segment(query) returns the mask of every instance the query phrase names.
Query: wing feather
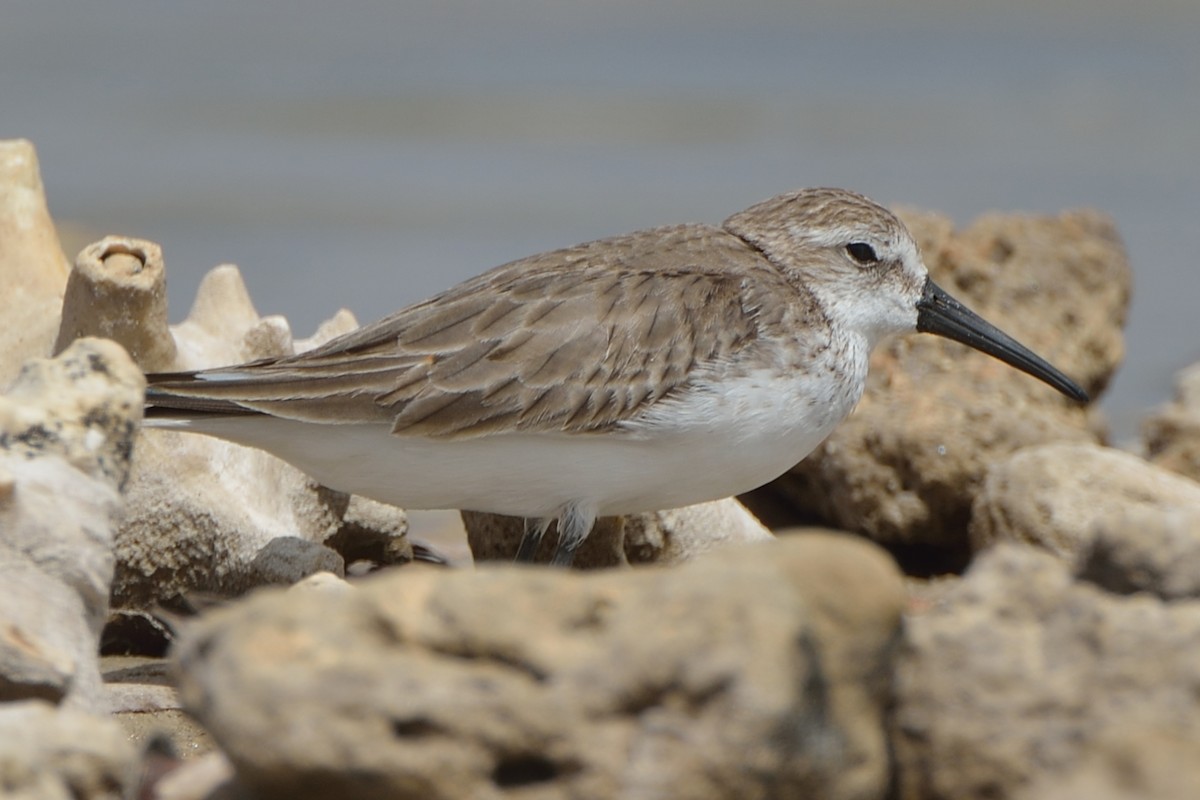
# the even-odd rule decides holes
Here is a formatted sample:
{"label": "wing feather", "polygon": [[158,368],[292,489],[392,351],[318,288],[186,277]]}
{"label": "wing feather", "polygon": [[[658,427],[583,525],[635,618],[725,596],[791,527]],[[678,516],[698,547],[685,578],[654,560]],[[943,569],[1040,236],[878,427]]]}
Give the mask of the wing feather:
{"label": "wing feather", "polygon": [[756,308],[746,300],[745,281],[748,270],[775,275],[760,254],[737,238],[714,227],[692,225],[650,230],[548,253],[508,264],[306,353],[280,359],[194,374],[150,376],[149,404],[158,408],[236,413],[258,412],[322,422],[387,421],[398,435],[470,438],[503,429],[579,433],[607,430],[634,416],[649,404],[681,388],[696,365],[732,357],[760,335]]}

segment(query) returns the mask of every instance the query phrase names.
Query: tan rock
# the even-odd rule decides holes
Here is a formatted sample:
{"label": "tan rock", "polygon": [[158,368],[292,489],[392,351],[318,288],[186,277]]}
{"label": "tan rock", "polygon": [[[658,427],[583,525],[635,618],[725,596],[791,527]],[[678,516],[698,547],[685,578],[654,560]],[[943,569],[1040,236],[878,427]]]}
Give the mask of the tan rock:
{"label": "tan rock", "polygon": [[1109,524],[1134,508],[1166,509],[1173,507],[1200,509],[1200,484],[1155,466],[1131,454],[1086,443],[1057,443],[1024,449],[992,467],[974,503],[970,532],[972,544],[977,550],[1002,540],[1033,543],[1068,559],[1074,559],[1081,549],[1087,547],[1098,525]]}
{"label": "tan rock", "polygon": [[215,751],[183,763],[179,768],[168,774],[154,785],[154,800],[220,800],[225,797],[230,799],[244,796],[232,785],[233,769],[225,755]]}
{"label": "tan rock", "polygon": [[775,537],[734,497],[721,500],[684,507],[628,517],[625,522],[625,551],[631,564],[670,564],[681,563],[704,553],[729,545],[770,541]]}
{"label": "tan rock", "polygon": [[1144,421],[1142,428],[1147,458],[1155,464],[1200,482],[1200,364],[1195,364],[1176,375],[1175,397],[1171,403],[1158,410]]}
{"label": "tan rock", "polygon": [[128,475],[133,438],[141,417],[143,377],[119,346],[105,340],[83,339],[53,360],[35,360],[26,364],[7,396],[0,398],[0,587],[0,696],[7,700],[33,696],[97,711],[104,706],[97,659],[100,632],[107,615],[113,568],[113,538],[120,512],[120,491]]}
{"label": "tan rock", "polygon": [[[117,606],[146,607],[189,591],[238,594],[263,584],[288,583],[325,569],[341,573],[346,556],[392,563],[411,558],[404,511],[324,489],[293,467],[265,453],[202,436],[162,430],[145,430],[139,440],[122,525],[116,544],[117,565],[112,597]],[[226,265],[211,271],[202,282],[189,318],[171,329],[167,326],[164,271],[160,249],[154,243],[111,237],[85,249],[73,272],[61,337],[64,341],[81,331],[105,333],[134,350],[147,369],[196,369],[294,353],[296,347],[285,319],[258,316],[237,268]],[[343,310],[300,346],[313,347],[356,326],[353,316]]]}
{"label": "tan rock", "polygon": [[1113,592],[1123,594],[1149,592],[1165,600],[1200,599],[1200,506],[1151,506],[1132,504],[1109,515],[1099,515],[1088,541],[1078,556],[1077,576]]}
{"label": "tan rock", "polygon": [[59,323],[60,310],[68,273],[68,265],[47,207],[35,149],[28,140],[0,140],[0,282],[5,288],[0,297],[0,364],[0,392],[9,386],[26,360],[51,355]]}
{"label": "tan rock", "polygon": [[186,632],[176,652],[184,702],[210,730],[237,769],[237,778],[263,797],[501,798],[510,797],[768,798],[773,797],[878,798],[884,792],[889,771],[882,728],[893,647],[903,601],[903,583],[887,555],[860,539],[816,536],[733,549],[673,568],[579,573],[498,565],[474,571],[405,571],[380,574],[347,593],[264,592],[206,617]]}
{"label": "tan rock", "polygon": [[322,543],[337,534],[348,497],[322,488],[291,466],[262,452],[199,436],[165,431],[145,431],[141,438],[116,549],[117,565],[112,596],[116,606],[142,608],[193,590],[234,596],[264,584],[285,583],[323,570],[343,571],[343,558]]}
{"label": "tan rock", "polygon": [[[933,336],[906,336],[884,344],[874,354],[866,393],[858,408],[821,447],[771,487],[780,495],[790,499],[803,519],[815,514],[835,527],[864,533],[881,542],[963,549],[972,500],[990,464],[1023,447],[1053,441],[1093,441],[1086,413],[1046,386],[993,359]],[[956,234],[945,218],[911,212],[902,215],[920,243],[934,280],[1077,380],[1095,396],[1104,389],[1123,354],[1121,330],[1129,299],[1130,271],[1111,221],[1095,212],[1068,212],[1055,217],[987,215]]]}
{"label": "tan rock", "polygon": [[71,272],[62,306],[62,318],[55,349],[58,353],[79,337],[93,336],[111,339],[122,344],[142,369],[148,372],[173,369],[175,361],[175,345],[168,329],[166,286],[161,248],[152,242],[122,237],[107,237],[81,250]]}
{"label": "tan rock", "polygon": [[1116,597],[1086,583],[1075,582],[1062,560],[1032,547],[1004,543],[980,555],[963,580],[951,586],[939,603],[906,619],[904,652],[897,670],[897,700],[893,740],[897,759],[898,797],[903,799],[988,797],[997,800],[1025,796],[1032,786],[1056,782],[1097,761],[1111,758],[1111,741],[1126,742],[1140,730],[1177,740],[1191,753],[1200,745],[1200,697],[1193,688],[1200,684],[1200,604],[1190,602],[1164,603],[1147,595]]}
{"label": "tan rock", "polygon": [[78,711],[58,709],[40,700],[0,704],[0,783],[4,797],[24,799],[120,800],[131,796],[137,783],[138,765],[137,753],[127,741],[121,728],[112,720]]}
{"label": "tan rock", "polygon": [[234,265],[221,265],[208,273],[202,280],[188,317],[169,331],[176,341],[177,355],[173,370],[190,370],[239,363],[256,359],[289,355],[295,352],[287,321],[278,316],[260,317],[252,302],[239,270]]}
{"label": "tan rock", "polygon": [[1045,775],[1018,796],[1023,800],[1175,800],[1193,800],[1200,795],[1200,741],[1172,735],[1150,728],[1110,731],[1106,738],[1096,743],[1076,768],[1064,774]]}
{"label": "tan rock", "polygon": [[[601,518],[575,557],[574,566],[580,569],[602,568],[628,564],[680,563],[702,553],[729,544],[767,541],[774,537],[736,498],[725,499],[681,508],[615,518]],[[513,561],[525,526],[523,519],[486,513],[463,511],[462,517],[475,561]],[[543,540],[536,560],[544,563],[550,560],[556,539],[556,530],[553,524]]]}

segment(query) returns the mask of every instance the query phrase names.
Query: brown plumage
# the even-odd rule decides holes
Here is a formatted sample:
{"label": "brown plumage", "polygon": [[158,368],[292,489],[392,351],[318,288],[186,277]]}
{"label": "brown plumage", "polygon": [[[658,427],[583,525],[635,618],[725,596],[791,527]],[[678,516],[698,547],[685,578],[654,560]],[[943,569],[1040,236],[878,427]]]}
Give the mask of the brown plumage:
{"label": "brown plumage", "polygon": [[746,273],[762,273],[756,281],[781,282],[760,252],[725,231],[701,224],[646,230],[534,256],[498,267],[432,298],[303,354],[239,366],[236,377],[205,381],[192,373],[152,375],[150,397],[156,409],[232,413],[260,412],[298,420],[391,423],[396,434],[441,437],[479,436],[501,430],[579,433],[605,431],[685,384],[696,365],[731,358],[760,335],[755,308],[747,307]]}

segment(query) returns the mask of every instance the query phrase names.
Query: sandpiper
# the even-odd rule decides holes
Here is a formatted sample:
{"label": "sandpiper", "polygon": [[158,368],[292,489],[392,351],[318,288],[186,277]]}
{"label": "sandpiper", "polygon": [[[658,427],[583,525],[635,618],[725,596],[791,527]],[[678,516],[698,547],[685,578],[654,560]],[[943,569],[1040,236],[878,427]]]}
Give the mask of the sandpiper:
{"label": "sandpiper", "polygon": [[749,491],[781,475],[815,448],[855,406],[863,392],[871,349],[886,335],[915,331],[938,334],[992,355],[1082,402],[1087,394],[1057,369],[953,299],[930,280],[912,236],[893,214],[858,193],[821,187],[777,196],[730,217],[719,227],[696,224],[649,229],[525,258],[493,269],[429,299],[299,355],[198,372],[149,375],[147,424],[202,433],[272,452],[334,488],[410,508],[457,508],[519,516],[528,520],[517,560],[530,560],[551,521],[558,519],[559,536],[551,563],[567,566],[597,517],[678,507]]}

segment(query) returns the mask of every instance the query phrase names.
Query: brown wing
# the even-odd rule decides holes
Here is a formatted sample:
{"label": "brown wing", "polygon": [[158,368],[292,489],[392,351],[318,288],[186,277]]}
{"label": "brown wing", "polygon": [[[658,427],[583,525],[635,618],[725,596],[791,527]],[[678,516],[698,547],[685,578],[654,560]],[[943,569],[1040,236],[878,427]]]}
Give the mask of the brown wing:
{"label": "brown wing", "polygon": [[706,226],[679,226],[646,231],[544,254],[508,264],[314,350],[293,357],[185,376],[151,376],[150,402],[155,406],[227,413],[258,412],[311,421],[391,421],[395,433],[443,437],[474,437],[498,430],[584,432],[608,429],[682,385],[695,364],[730,356],[758,336],[754,310],[744,306],[743,280],[747,270],[765,268],[765,261],[736,237]]}

